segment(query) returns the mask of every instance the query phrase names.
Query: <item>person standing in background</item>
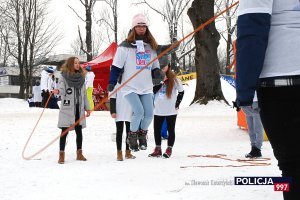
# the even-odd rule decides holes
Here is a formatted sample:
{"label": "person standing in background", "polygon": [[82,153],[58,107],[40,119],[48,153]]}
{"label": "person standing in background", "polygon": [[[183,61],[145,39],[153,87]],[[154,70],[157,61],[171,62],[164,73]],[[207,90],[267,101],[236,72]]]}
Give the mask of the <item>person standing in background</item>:
{"label": "person standing in background", "polygon": [[85,77],[85,81],[87,93],[88,103],[89,101],[90,108],[93,112],[94,109],[93,92],[93,84],[95,76],[94,71],[93,73],[92,68],[89,64],[86,68],[87,73]]}
{"label": "person standing in background", "polygon": [[248,127],[248,131],[251,144],[251,151],[247,154],[244,156],[247,158],[259,158],[263,155],[261,153],[261,149],[263,142],[263,132],[264,132],[262,123],[260,117],[258,103],[256,92],[255,94],[252,105],[250,106],[241,106],[242,109],[245,114]]}
{"label": "person standing in background", "polygon": [[40,80],[36,80],[35,83],[35,84],[32,89],[33,96],[33,100],[35,105],[35,107],[42,107],[42,92],[40,84]]}
{"label": "person standing in background", "polygon": [[47,66],[49,67],[44,68],[42,72],[41,73],[41,85],[42,95],[41,93],[42,99],[42,106],[45,107],[51,91],[53,90],[53,86],[54,82],[52,78],[54,72],[54,68],[51,66]]}

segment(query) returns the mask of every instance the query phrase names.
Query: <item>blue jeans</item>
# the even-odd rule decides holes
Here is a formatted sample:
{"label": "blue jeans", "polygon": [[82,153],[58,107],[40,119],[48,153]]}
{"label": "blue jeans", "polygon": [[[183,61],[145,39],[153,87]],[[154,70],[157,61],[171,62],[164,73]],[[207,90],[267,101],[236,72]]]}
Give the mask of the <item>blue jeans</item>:
{"label": "blue jeans", "polygon": [[260,117],[258,105],[258,102],[253,102],[252,106],[243,106],[242,109],[244,112],[245,113],[247,122],[249,135],[251,144],[251,146],[254,146],[258,148],[259,149],[261,149],[263,141],[263,126]]}
{"label": "blue jeans", "polygon": [[133,113],[130,125],[130,131],[135,132],[140,128],[143,130],[148,130],[148,128],[153,118],[153,112],[154,108],[153,107],[153,96],[150,92],[150,94],[139,95],[135,93],[131,93],[125,96],[125,97],[131,106]]}

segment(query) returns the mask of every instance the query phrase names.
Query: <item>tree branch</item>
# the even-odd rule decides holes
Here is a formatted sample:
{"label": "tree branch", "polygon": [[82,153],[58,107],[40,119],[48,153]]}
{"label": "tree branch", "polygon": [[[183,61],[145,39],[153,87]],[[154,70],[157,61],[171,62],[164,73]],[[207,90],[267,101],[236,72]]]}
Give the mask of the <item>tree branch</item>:
{"label": "tree branch", "polygon": [[78,17],[79,18],[84,22],[86,23],[86,21],[73,9],[69,4],[68,6]]}

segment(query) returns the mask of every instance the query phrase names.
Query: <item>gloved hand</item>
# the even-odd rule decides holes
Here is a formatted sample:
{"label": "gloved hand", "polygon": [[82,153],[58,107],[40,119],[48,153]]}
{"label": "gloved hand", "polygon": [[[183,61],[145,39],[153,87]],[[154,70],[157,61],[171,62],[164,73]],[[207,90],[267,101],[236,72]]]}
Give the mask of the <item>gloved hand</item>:
{"label": "gloved hand", "polygon": [[42,90],[41,96],[44,97],[45,93],[46,94],[45,90]]}
{"label": "gloved hand", "polygon": [[232,101],[233,105],[233,108],[236,108],[236,111],[238,112],[242,109],[238,106],[236,101]]}
{"label": "gloved hand", "polygon": [[111,92],[114,90],[115,85],[113,84],[108,84],[107,89],[110,93]]}
{"label": "gloved hand", "polygon": [[157,69],[153,69],[152,72],[153,85],[156,86],[154,85],[158,85],[164,80],[165,74],[161,69],[155,68]]}

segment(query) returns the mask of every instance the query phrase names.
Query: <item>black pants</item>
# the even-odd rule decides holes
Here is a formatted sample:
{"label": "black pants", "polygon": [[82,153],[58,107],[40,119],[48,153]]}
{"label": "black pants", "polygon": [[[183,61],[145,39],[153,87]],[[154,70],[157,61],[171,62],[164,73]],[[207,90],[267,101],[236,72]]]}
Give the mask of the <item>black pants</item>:
{"label": "black pants", "polygon": [[300,160],[299,139],[295,139],[300,136],[300,86],[286,86],[284,87],[261,87],[257,90],[261,119],[265,130],[273,149],[274,155],[278,161],[278,165],[282,172],[282,176],[291,177],[293,182],[290,186],[290,192],[284,192],[284,200],[293,200],[300,199],[300,187],[299,183],[300,177]]}
{"label": "black pants", "polygon": [[[76,140],[77,150],[82,149],[82,142],[83,138],[82,131],[82,126],[78,125],[80,126],[75,126],[76,138]],[[66,140],[68,133],[68,131],[64,136],[60,137],[60,151],[64,151],[65,150]],[[62,129],[62,134],[67,128],[65,127],[63,128]]]}
{"label": "black pants", "polygon": [[[82,142],[83,138],[82,131],[82,126],[80,125],[76,125],[75,128],[76,136],[76,140],[77,150],[82,149]],[[66,134],[60,137],[60,141],[59,143],[60,147],[60,151],[64,151],[65,150],[66,140],[68,133],[68,131]],[[79,106],[77,103],[76,107],[75,122],[78,120],[79,120],[80,116],[79,111]],[[62,133],[68,128],[67,127],[63,127],[62,129],[61,127],[62,131],[61,133]]]}
{"label": "black pants", "polygon": [[175,127],[177,115],[164,116],[160,116],[154,115],[154,134],[155,142],[156,146],[161,146],[161,131],[164,120],[166,118],[167,125],[167,129],[169,134],[168,139],[168,146],[173,146],[175,141]]}
{"label": "black pants", "polygon": [[[120,121],[116,122],[116,140],[117,150],[122,150],[122,138],[124,126],[124,121]],[[126,140],[125,140],[126,142],[128,137],[128,133],[130,130],[130,122],[125,121],[126,129]],[[129,150],[129,146],[128,146],[127,142],[126,143],[126,150]]]}
{"label": "black pants", "polygon": [[[42,97],[42,107],[46,107],[45,106],[50,95],[49,91],[47,90],[48,91],[41,93],[43,94]],[[48,109],[48,104],[47,107]]]}
{"label": "black pants", "polygon": [[42,107],[42,103],[40,102],[35,102],[35,107]]}

